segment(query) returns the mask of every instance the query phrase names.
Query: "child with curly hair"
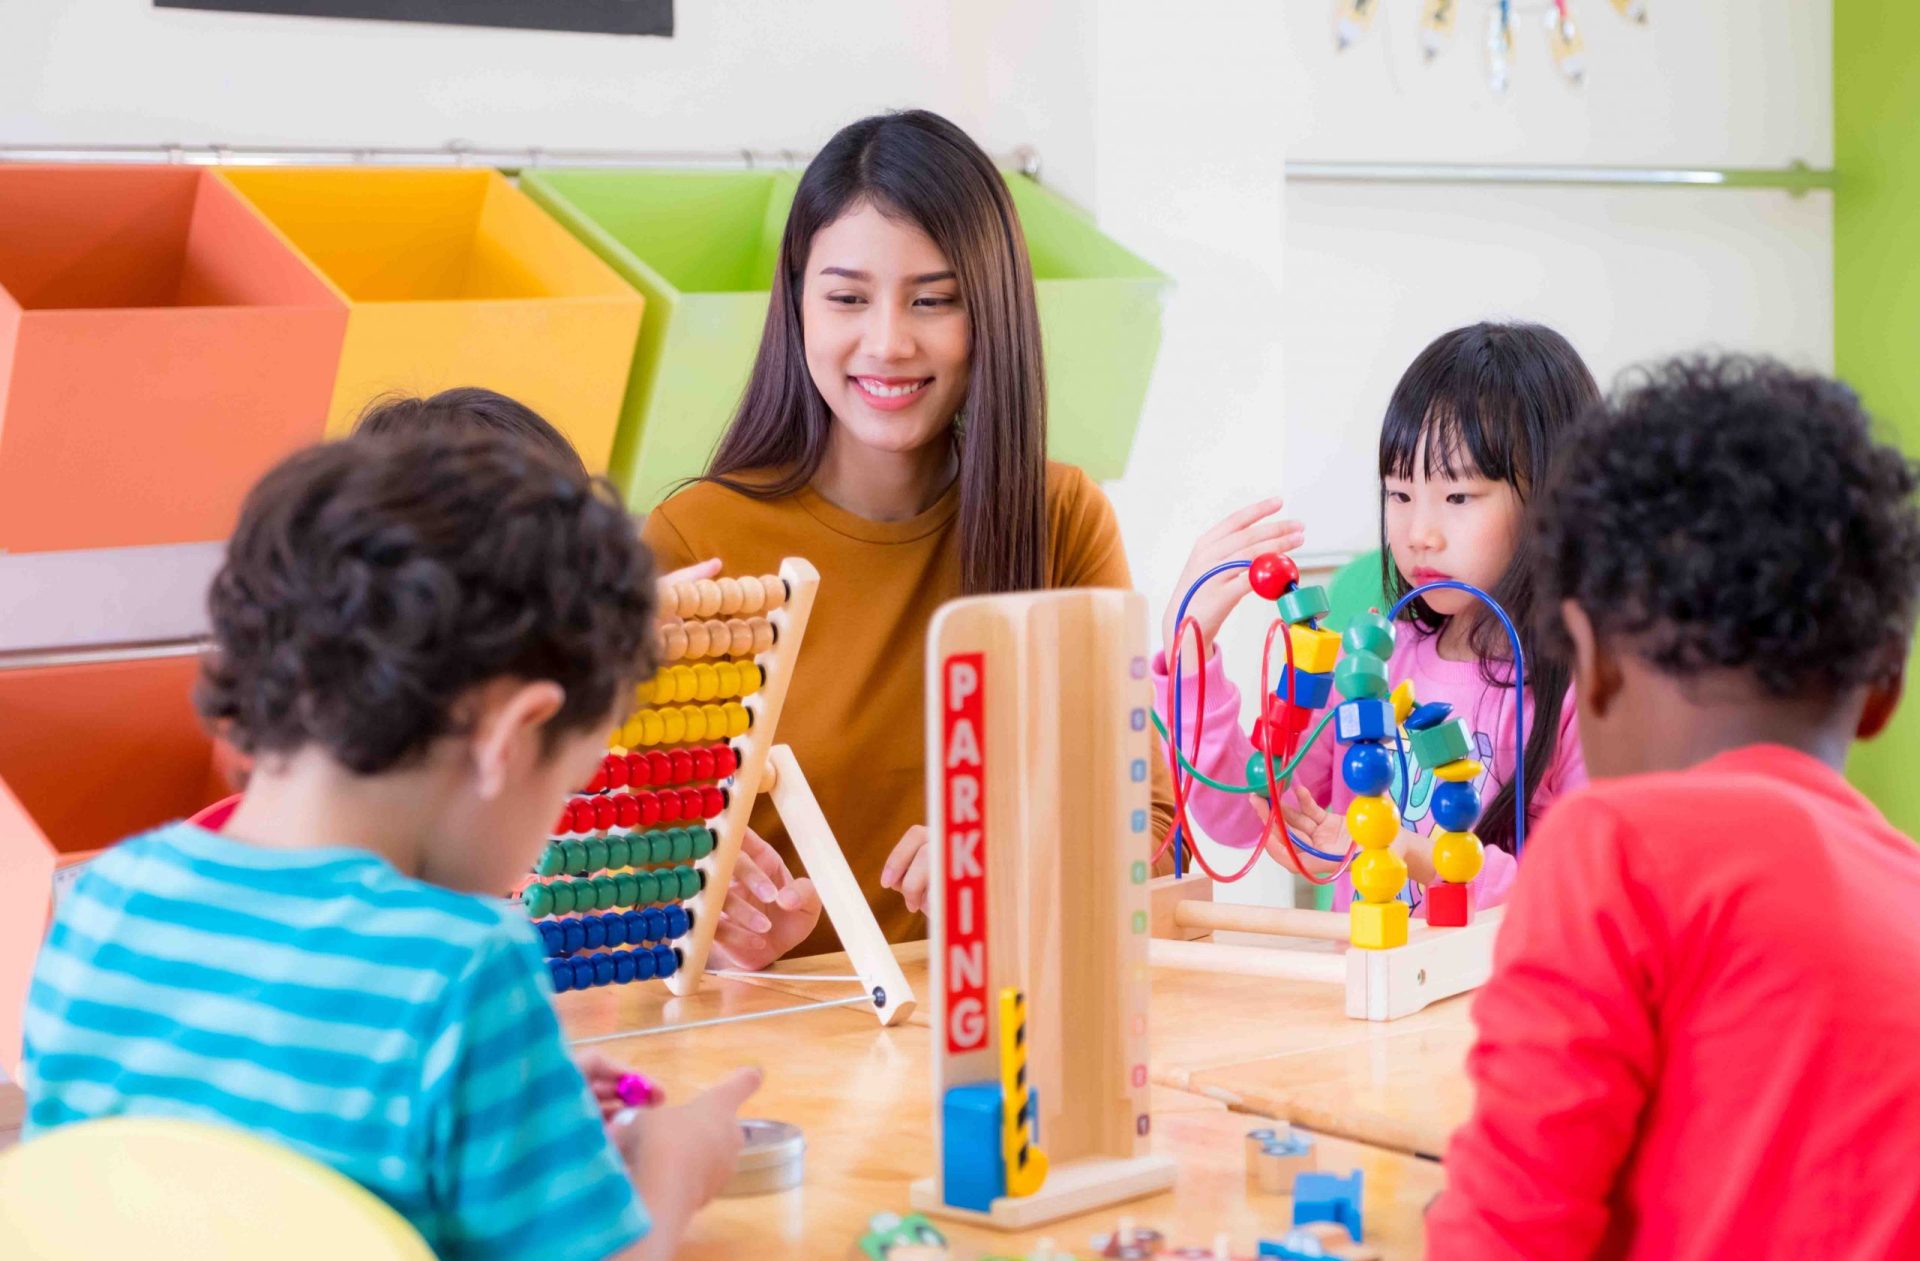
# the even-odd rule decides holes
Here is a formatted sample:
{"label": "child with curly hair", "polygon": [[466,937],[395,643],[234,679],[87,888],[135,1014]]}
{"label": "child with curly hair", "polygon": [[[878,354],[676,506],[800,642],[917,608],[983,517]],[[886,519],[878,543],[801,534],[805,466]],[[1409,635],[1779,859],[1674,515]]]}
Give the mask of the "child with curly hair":
{"label": "child with curly hair", "polygon": [[1448,1187],[1428,1218],[1428,1255],[1437,1258],[1883,1258],[1920,1256],[1920,1007],[1912,993],[1920,968],[1920,850],[1841,778],[1848,746],[1883,729],[1898,701],[1920,593],[1920,529],[1915,465],[1871,436],[1868,417],[1846,386],[1759,359],[1683,360],[1653,369],[1579,426],[1539,504],[1537,577],[1570,651],[1590,786],[1558,803],[1531,840],[1496,948],[1495,974],[1474,1002],[1479,1039],[1469,1058],[1477,1109],[1447,1152]]}
{"label": "child with curly hair", "polygon": [[653,562],[610,487],[513,433],[362,437],[314,448],[285,460],[252,491],[209,599],[214,640],[196,700],[255,764],[246,792],[220,832],[184,822],[123,842],[89,865],[59,906],[28,996],[24,1069],[27,1136],[99,1116],[156,1115],[236,1125],[270,1137],[361,1182],[408,1218],[440,1257],[575,1259],[668,1255],[691,1214],[728,1176],[741,1142],[734,1112],[759,1079],[743,1071],[686,1104],[603,1130],[602,1114],[559,1034],[536,934],[497,894],[528,869],[560,800],[591,773],[636,681],[652,671]]}

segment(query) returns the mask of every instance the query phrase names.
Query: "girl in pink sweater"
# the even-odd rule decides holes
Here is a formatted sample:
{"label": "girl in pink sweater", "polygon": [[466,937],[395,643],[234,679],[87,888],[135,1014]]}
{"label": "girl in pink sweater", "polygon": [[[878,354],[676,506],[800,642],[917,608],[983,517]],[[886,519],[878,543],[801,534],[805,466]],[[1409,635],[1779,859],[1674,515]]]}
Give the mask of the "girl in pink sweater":
{"label": "girl in pink sweater", "polygon": [[[1543,481],[1559,440],[1600,394],[1587,367],[1563,336],[1535,324],[1479,324],[1445,333],[1425,348],[1401,378],[1387,406],[1379,447],[1383,576],[1389,604],[1418,585],[1450,578],[1482,588],[1507,610],[1520,634],[1526,665],[1525,803],[1530,821],[1556,797],[1585,782],[1566,665],[1541,640],[1522,522],[1531,491]],[[1507,631],[1471,594],[1444,589],[1413,601],[1402,616],[1388,668],[1393,685],[1410,680],[1420,703],[1447,702],[1473,733],[1483,811],[1476,830],[1486,847],[1484,867],[1469,888],[1475,907],[1498,905],[1513,884],[1516,789],[1512,777],[1516,696]],[[1240,697],[1211,646],[1205,662],[1205,714],[1199,713],[1199,665],[1191,632],[1181,645],[1183,748],[1200,771],[1224,783],[1243,783],[1254,746],[1239,724]],[[1339,774],[1337,747],[1329,730],[1305,753],[1281,809],[1292,835],[1328,855],[1348,851],[1344,812],[1353,795]],[[1282,501],[1269,498],[1230,515],[1197,542],[1165,616],[1164,643],[1173,645],[1179,601],[1195,578],[1219,564],[1298,547],[1305,535],[1299,523],[1274,519]],[[1188,817],[1213,840],[1243,849],[1259,843],[1267,824],[1265,799],[1207,788],[1196,780],[1188,793]],[[1393,849],[1406,861],[1416,889],[1435,879],[1425,835],[1434,775],[1410,761],[1405,782],[1396,771],[1390,790],[1406,821]],[[1208,581],[1187,609],[1210,645],[1229,613],[1251,590],[1245,569]],[[1159,707],[1171,730],[1173,689],[1164,652],[1153,664]],[[1334,888],[1337,910],[1351,903],[1351,886],[1343,872]],[[1267,847],[1287,866],[1294,860],[1276,830]],[[1308,871],[1325,872],[1337,864],[1308,858]],[[1197,753],[1191,745],[1197,720],[1205,731]]]}

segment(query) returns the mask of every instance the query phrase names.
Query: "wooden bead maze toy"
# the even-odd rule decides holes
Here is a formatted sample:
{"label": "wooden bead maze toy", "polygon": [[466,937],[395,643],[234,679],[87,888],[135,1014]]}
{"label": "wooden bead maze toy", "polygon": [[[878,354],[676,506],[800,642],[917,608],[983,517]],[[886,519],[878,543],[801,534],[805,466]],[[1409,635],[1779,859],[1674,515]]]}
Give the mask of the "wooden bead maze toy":
{"label": "wooden bead maze toy", "polygon": [[[1353,618],[1342,635],[1319,627],[1330,607],[1323,588],[1301,586],[1295,562],[1282,554],[1219,565],[1195,581],[1178,609],[1170,750],[1177,818],[1160,850],[1174,849],[1177,875],[1153,882],[1154,963],[1192,969],[1251,973],[1344,983],[1349,1017],[1392,1020],[1483,983],[1491,972],[1492,942],[1502,911],[1473,912],[1468,885],[1483,867],[1483,846],[1472,830],[1482,810],[1477,782],[1484,774],[1467,727],[1445,703],[1418,704],[1410,682],[1390,689],[1387,666],[1395,640],[1395,620],[1410,601],[1433,589],[1460,589],[1478,597],[1509,631],[1517,695],[1513,776],[1524,785],[1524,663],[1519,638],[1503,609],[1471,585],[1450,580],[1418,586],[1383,616],[1376,609]],[[1238,569],[1247,569],[1254,592],[1277,607],[1262,659],[1261,708],[1243,785],[1225,784],[1198,774],[1185,748],[1179,648],[1190,632],[1203,660],[1209,647],[1185,608],[1202,584]],[[1331,723],[1340,746],[1339,773],[1354,796],[1344,815],[1350,845],[1344,854],[1324,852],[1293,835],[1285,825],[1280,801],[1307,749]],[[1186,798],[1195,777],[1217,790],[1259,795],[1267,806],[1264,833],[1238,872],[1216,873],[1187,841]],[[1264,852],[1312,883],[1327,885],[1347,871],[1355,894],[1349,913],[1212,904],[1214,886],[1247,876]],[[1410,798],[1410,760],[1433,773],[1431,853],[1437,879],[1420,890],[1410,888],[1407,863],[1391,848],[1402,830],[1402,807],[1390,792],[1398,778],[1400,804]],[[1344,955],[1223,945],[1192,940],[1220,929],[1348,943]],[[1269,688],[1269,666],[1276,637],[1284,644],[1285,665],[1277,685]],[[1525,839],[1525,792],[1516,793],[1515,852]],[[1199,748],[1205,694],[1202,674],[1192,747]],[[1424,923],[1411,919],[1415,896],[1427,908]],[[1185,874],[1189,857],[1206,872],[1204,879]],[[1316,721],[1338,687],[1341,702]]]}
{"label": "wooden bead maze toy", "polygon": [[556,992],[661,978],[677,996],[695,992],[702,978],[756,796],[768,792],[845,948],[873,1011],[885,1025],[906,1018],[916,1001],[789,748],[773,742],[820,578],[805,560],[788,558],[777,575],[716,578],[679,584],[664,597],[658,636],[660,671],[636,689],[636,705],[592,780],[568,802],[519,900],[540,931]]}
{"label": "wooden bead maze toy", "polygon": [[912,1187],[912,1207],[926,1213],[1017,1230],[1164,1189],[1174,1182],[1174,1163],[1149,1152],[1146,971],[1150,737],[1144,600],[1132,592],[1073,590],[969,598],[946,604],[929,631],[927,697],[930,957],[934,1010],[933,1117],[938,1170]]}

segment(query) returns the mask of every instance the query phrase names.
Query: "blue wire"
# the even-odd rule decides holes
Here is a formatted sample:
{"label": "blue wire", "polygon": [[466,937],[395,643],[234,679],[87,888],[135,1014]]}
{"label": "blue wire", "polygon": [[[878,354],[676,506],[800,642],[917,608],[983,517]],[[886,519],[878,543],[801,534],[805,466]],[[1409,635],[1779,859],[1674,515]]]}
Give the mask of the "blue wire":
{"label": "blue wire", "polygon": [[1394,604],[1388,615],[1389,621],[1395,620],[1408,603],[1427,592],[1444,589],[1461,590],[1475,597],[1494,613],[1508,634],[1514,661],[1514,682],[1516,697],[1514,748],[1515,816],[1514,857],[1518,860],[1524,844],[1526,817],[1525,804],[1524,729],[1525,688],[1523,651],[1518,633],[1506,611],[1485,592],[1469,583],[1448,579],[1415,587]]}

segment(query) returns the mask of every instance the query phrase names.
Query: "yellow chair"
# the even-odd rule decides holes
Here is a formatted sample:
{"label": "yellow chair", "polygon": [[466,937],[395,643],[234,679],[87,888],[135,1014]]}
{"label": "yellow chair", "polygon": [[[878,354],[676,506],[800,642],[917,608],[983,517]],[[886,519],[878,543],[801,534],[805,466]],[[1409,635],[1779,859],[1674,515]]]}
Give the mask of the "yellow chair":
{"label": "yellow chair", "polygon": [[432,1252],[404,1218],[359,1184],[290,1150],[237,1130],[161,1118],[115,1118],[67,1126],[0,1155],[0,1257],[58,1261],[255,1261],[268,1256],[280,1261],[434,1261]]}

